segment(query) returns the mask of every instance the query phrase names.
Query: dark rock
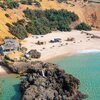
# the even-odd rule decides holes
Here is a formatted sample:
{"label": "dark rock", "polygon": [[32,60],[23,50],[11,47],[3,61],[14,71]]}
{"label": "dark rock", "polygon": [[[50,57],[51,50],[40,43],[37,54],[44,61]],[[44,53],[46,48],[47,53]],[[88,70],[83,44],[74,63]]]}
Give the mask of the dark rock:
{"label": "dark rock", "polygon": [[57,65],[55,64],[39,62],[35,62],[31,65],[32,66],[28,68],[26,72],[27,74],[26,79],[24,79],[21,83],[21,90],[23,94],[22,99],[23,100],[81,100],[87,97],[87,96],[78,91],[79,85],[80,85],[80,81],[71,75],[70,74],[66,74],[64,70],[59,69]]}
{"label": "dark rock", "polygon": [[27,53],[29,54],[31,58],[36,58],[37,59],[41,57],[41,53],[36,50],[31,50]]}

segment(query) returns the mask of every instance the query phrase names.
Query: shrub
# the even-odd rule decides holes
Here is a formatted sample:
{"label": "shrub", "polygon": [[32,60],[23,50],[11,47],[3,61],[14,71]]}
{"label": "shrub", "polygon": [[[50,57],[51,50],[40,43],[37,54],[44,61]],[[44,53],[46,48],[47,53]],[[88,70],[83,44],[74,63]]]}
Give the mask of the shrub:
{"label": "shrub", "polygon": [[27,4],[27,0],[21,0],[20,2],[23,4]]}
{"label": "shrub", "polygon": [[10,1],[12,2],[7,2],[7,7],[11,9],[16,8],[20,7],[19,6],[19,3],[15,1]]}
{"label": "shrub", "polygon": [[37,20],[29,22],[26,26],[27,31],[30,33],[39,35],[40,34],[45,34],[51,32],[49,25],[49,21],[45,18],[38,18]]}
{"label": "shrub", "polygon": [[23,4],[32,5],[33,1],[34,0],[21,0],[20,2]]}
{"label": "shrub", "polygon": [[27,33],[26,28],[22,25],[18,23],[14,24],[16,25],[11,25],[7,23],[6,25],[10,28],[9,29],[10,33],[20,39],[23,39],[27,37],[28,36]]}
{"label": "shrub", "polygon": [[52,10],[44,10],[46,11],[38,10],[33,10],[35,11],[28,9],[27,8],[24,12],[25,16],[30,19],[29,23],[26,25],[26,29],[29,33],[36,34],[46,34],[46,32],[48,33],[54,30],[66,31],[70,31],[71,30],[69,26],[69,23],[70,25],[72,21],[76,21],[78,18],[79,17],[75,14],[71,12],[69,12],[65,10],[59,10],[59,11],[51,9]]}
{"label": "shrub", "polygon": [[35,5],[35,6],[40,7],[41,7],[41,6],[40,2],[36,1],[34,1]]}
{"label": "shrub", "polygon": [[26,35],[29,33],[36,35],[43,34],[51,33],[49,32],[56,30],[65,31],[69,31],[71,30],[69,26],[71,23],[72,22],[77,20],[78,18],[79,17],[75,14],[71,12],[69,12],[65,10],[53,10],[55,9],[47,10],[34,10],[26,9],[24,12],[25,16],[28,20],[28,22],[25,22],[25,20],[19,20],[15,23],[12,24],[14,25],[8,25],[10,32],[14,35],[20,39],[23,39],[28,36]]}
{"label": "shrub", "polygon": [[0,7],[1,7],[5,10],[8,8],[13,9],[14,8],[18,8],[19,7],[19,3],[17,1],[7,0],[3,2],[0,2]]}
{"label": "shrub", "polygon": [[5,14],[5,16],[9,18],[10,17],[9,14]]}
{"label": "shrub", "polygon": [[85,23],[83,22],[78,25],[76,27],[77,30],[83,30],[87,31],[91,30],[91,27]]}
{"label": "shrub", "polygon": [[67,0],[56,0],[60,3],[65,2],[66,4]]}
{"label": "shrub", "polygon": [[17,23],[13,23],[13,25],[17,26],[19,23],[19,25],[23,25],[24,27],[25,23],[25,20],[23,19],[19,20],[18,19]]}
{"label": "shrub", "polygon": [[61,21],[58,23],[58,30],[63,31],[70,31],[71,30],[69,26],[67,26],[69,25],[65,23],[67,22]]}
{"label": "shrub", "polygon": [[4,9],[5,11],[7,7],[5,3],[0,2],[0,7]]}

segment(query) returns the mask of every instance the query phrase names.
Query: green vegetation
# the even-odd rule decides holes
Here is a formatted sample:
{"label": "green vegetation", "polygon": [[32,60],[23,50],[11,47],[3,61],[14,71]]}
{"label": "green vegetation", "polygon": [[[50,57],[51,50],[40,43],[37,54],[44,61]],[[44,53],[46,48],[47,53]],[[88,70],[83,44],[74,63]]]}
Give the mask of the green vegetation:
{"label": "green vegetation", "polygon": [[22,0],[20,1],[22,4],[31,5],[34,3],[35,6],[40,7],[41,7],[40,1],[34,0]]}
{"label": "green vegetation", "polygon": [[9,14],[6,13],[5,16],[9,18],[10,17]]}
{"label": "green vegetation", "polygon": [[76,27],[77,30],[83,30],[87,31],[91,30],[91,27],[85,23],[83,22],[78,25]]}
{"label": "green vegetation", "polygon": [[32,5],[33,1],[34,0],[21,0],[19,1],[23,4]]}
{"label": "green vegetation", "polygon": [[17,38],[22,39],[26,38],[28,36],[27,33],[26,29],[23,23],[23,20],[19,20],[17,23],[13,23],[13,25],[11,25],[8,23],[6,24],[9,28],[10,33],[13,33],[11,34],[17,37]]}
{"label": "green vegetation", "polygon": [[2,2],[0,0],[0,7],[4,9],[5,11],[8,7],[9,9],[18,8],[20,3],[22,4],[31,5],[33,4],[37,7],[41,7],[40,1],[42,0],[20,0],[18,1],[14,0],[16,1],[12,0],[6,0]]}
{"label": "green vegetation", "polygon": [[60,10],[58,11],[53,9],[49,10],[41,11],[43,10],[34,10],[26,9],[24,12],[24,13],[27,19],[28,18],[30,20],[26,26],[27,31],[33,34],[45,34],[49,32],[57,30],[64,31],[70,31],[70,27],[68,26],[72,23],[71,22],[78,20],[78,16],[75,14],[71,12],[69,12],[65,10]]}
{"label": "green vegetation", "polygon": [[0,7],[2,7],[5,11],[8,7],[9,9],[18,8],[19,7],[19,3],[16,1],[11,0],[7,0],[3,2],[0,2]]}
{"label": "green vegetation", "polygon": [[28,36],[26,35],[29,33],[36,35],[43,34],[41,35],[45,34],[50,33],[50,32],[58,30],[63,31],[69,31],[71,30],[69,26],[71,23],[72,22],[78,20],[78,16],[72,12],[69,12],[65,10],[53,10],[55,9],[48,10],[42,11],[44,10],[34,10],[26,9],[24,12],[26,18],[28,22],[25,22],[25,20],[20,20],[15,23],[12,24],[14,25],[9,25],[8,23],[7,27],[8,26],[11,33],[20,39],[23,39]]}
{"label": "green vegetation", "polygon": [[4,9],[5,11],[7,7],[6,8],[6,3],[4,3],[0,2],[0,7]]}
{"label": "green vegetation", "polygon": [[95,3],[99,4],[100,2],[99,0],[90,0],[87,2],[91,3]]}
{"label": "green vegetation", "polygon": [[[41,3],[39,3],[43,0],[3,0],[5,1],[0,1],[0,7],[4,9],[5,11],[8,7],[9,9],[18,8],[20,3],[22,4],[29,5],[35,5],[37,7],[41,7]],[[68,3],[67,0],[57,0],[57,2],[62,3],[63,2],[64,3]],[[73,5],[72,4],[72,6],[73,6]]]}
{"label": "green vegetation", "polygon": [[65,3],[69,0],[56,0],[60,3],[62,3],[63,2]]}
{"label": "green vegetation", "polygon": [[33,4],[37,7],[41,7],[41,6],[40,2],[35,0],[34,3],[36,4]]}
{"label": "green vegetation", "polygon": [[11,9],[16,8],[20,7],[19,6],[19,3],[16,1],[10,1],[12,2],[7,2],[7,7]]}

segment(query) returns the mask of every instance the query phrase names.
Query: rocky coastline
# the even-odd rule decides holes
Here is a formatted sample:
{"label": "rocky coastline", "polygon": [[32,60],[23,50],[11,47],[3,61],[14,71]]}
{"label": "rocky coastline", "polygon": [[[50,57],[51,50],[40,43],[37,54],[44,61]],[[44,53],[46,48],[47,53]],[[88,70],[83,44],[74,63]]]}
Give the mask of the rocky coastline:
{"label": "rocky coastline", "polygon": [[22,100],[82,100],[88,97],[86,95],[82,93],[77,89],[79,89],[80,81],[76,78],[70,74],[65,73],[65,71],[61,69],[60,68],[58,65],[50,63],[38,61],[34,61],[36,62],[20,62],[12,66],[11,64],[7,65],[6,63],[2,63],[2,64],[7,66],[12,72],[17,73],[23,75],[25,75],[25,78],[21,81],[20,88],[20,89],[22,93]]}

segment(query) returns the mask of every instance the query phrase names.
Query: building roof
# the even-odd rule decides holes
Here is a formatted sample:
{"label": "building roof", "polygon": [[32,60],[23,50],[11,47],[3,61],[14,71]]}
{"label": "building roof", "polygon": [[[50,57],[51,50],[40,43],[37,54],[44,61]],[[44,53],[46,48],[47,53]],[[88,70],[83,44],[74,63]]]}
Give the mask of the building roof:
{"label": "building roof", "polygon": [[19,43],[14,39],[6,39],[5,38],[4,43],[2,47],[4,51],[5,50],[16,49],[19,45]]}

